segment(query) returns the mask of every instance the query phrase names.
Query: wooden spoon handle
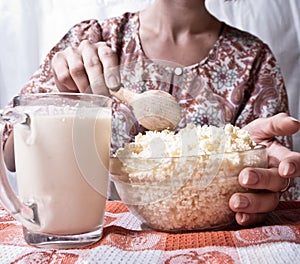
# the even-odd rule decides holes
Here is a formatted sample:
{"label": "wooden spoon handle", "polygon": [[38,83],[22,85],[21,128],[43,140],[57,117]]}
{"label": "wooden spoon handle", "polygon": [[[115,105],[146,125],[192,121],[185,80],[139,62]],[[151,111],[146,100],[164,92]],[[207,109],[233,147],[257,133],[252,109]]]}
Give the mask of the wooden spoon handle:
{"label": "wooden spoon handle", "polygon": [[117,91],[110,91],[110,94],[114,96],[120,100],[124,102],[128,105],[131,105],[132,102],[137,99],[138,95],[138,94],[122,87]]}

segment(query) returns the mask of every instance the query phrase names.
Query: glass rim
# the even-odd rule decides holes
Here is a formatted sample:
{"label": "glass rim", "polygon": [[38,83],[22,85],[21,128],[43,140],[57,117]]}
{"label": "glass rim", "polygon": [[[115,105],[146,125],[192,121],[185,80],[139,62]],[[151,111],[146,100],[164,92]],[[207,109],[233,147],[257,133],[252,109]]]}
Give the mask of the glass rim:
{"label": "glass rim", "polygon": [[36,100],[34,99],[45,98],[52,98],[50,97],[57,98],[68,98],[72,99],[73,96],[76,99],[84,100],[90,98],[90,99],[95,99],[95,101],[100,99],[102,100],[104,99],[108,101],[106,102],[112,102],[113,100],[112,98],[108,96],[95,94],[89,93],[85,93],[65,92],[47,92],[43,93],[34,93],[20,94],[13,97],[13,106],[19,106],[20,104],[16,103],[24,100],[29,99]]}
{"label": "glass rim", "polygon": [[266,145],[261,144],[257,144],[254,148],[245,150],[241,150],[229,152],[225,152],[208,154],[191,155],[175,156],[166,156],[140,157],[131,157],[123,155],[117,156],[116,154],[112,155],[111,156],[110,158],[114,159],[125,160],[129,160],[152,161],[164,159],[173,159],[190,158],[209,157],[214,157],[231,155],[236,154],[245,154],[253,152],[257,152],[262,151],[267,149]]}

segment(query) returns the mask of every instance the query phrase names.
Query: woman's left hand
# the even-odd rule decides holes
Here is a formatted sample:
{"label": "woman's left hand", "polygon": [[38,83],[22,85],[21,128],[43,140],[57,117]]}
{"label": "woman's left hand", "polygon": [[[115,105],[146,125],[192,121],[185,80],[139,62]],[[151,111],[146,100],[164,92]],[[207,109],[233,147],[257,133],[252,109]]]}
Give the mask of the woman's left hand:
{"label": "woman's left hand", "polygon": [[239,182],[243,187],[262,191],[255,193],[235,193],[231,198],[229,202],[230,207],[236,214],[236,220],[238,224],[246,226],[262,222],[268,212],[273,211],[278,205],[281,193],[287,189],[291,179],[300,176],[300,153],[292,151],[281,145],[278,141],[274,140],[274,136],[286,136],[294,134],[300,129],[300,125],[299,121],[285,114],[281,113],[269,118],[260,118],[255,120],[243,128],[248,130],[255,142],[266,145],[269,159],[269,168],[265,169],[259,168],[246,168],[241,171],[239,175]]}

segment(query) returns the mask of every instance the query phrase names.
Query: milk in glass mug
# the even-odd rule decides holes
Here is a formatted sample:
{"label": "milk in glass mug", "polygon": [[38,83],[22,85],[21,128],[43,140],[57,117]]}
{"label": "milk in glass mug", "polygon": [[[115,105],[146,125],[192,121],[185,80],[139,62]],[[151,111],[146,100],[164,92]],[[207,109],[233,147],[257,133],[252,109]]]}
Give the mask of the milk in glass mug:
{"label": "milk in glass mug", "polygon": [[107,196],[109,171],[109,159],[111,136],[111,99],[104,96],[88,94],[62,93],[47,93],[43,94],[20,95],[14,98],[14,107],[2,111],[0,123],[2,137],[4,125],[10,122],[13,126],[16,170],[18,196],[9,184],[4,164],[1,144],[1,189],[0,198],[3,206],[22,224],[24,236],[27,243],[38,247],[67,248],[75,248],[91,244],[99,240],[102,235],[106,200]]}

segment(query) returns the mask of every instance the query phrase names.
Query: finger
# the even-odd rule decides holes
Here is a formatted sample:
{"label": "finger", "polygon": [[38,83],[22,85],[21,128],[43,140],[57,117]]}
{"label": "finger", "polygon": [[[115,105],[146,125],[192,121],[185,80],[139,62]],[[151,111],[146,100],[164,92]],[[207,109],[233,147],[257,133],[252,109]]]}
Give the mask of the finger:
{"label": "finger", "polygon": [[265,219],[267,215],[268,214],[253,214],[243,213],[237,212],[235,216],[236,221],[239,225],[246,226],[255,225],[263,222]]}
{"label": "finger", "polygon": [[79,54],[77,50],[72,48],[69,48],[66,52],[66,58],[69,69],[70,74],[78,89],[80,93],[85,93],[90,90],[89,82],[88,77],[86,73],[81,54]]}
{"label": "finger", "polygon": [[277,163],[278,165],[278,169],[280,176],[285,177],[291,178],[295,178],[300,176],[300,153],[291,151],[283,146],[277,142],[273,142],[273,143],[269,148],[268,153],[269,151],[269,161],[270,165],[272,165]]}
{"label": "finger", "polygon": [[259,118],[251,122],[243,128],[248,130],[251,136],[257,144],[267,139],[271,139],[275,136],[284,136],[291,135],[297,132],[300,128],[300,122],[294,118],[290,117],[286,113],[281,113],[268,118]]}
{"label": "finger", "polygon": [[279,170],[279,172],[280,176],[285,177],[291,178],[295,178],[300,176],[300,153],[298,153],[292,152],[294,153],[293,156],[286,156],[286,158],[280,162],[278,170]]}
{"label": "finger", "polygon": [[246,188],[258,190],[266,190],[274,192],[280,192],[287,184],[287,179],[280,177],[279,173],[277,168],[270,168],[266,169],[262,168],[244,168],[239,175],[239,181],[240,185]]}
{"label": "finger", "polygon": [[283,146],[278,142],[277,141],[273,141],[271,145],[270,144],[268,150],[269,162],[269,166],[272,167],[278,167],[279,172],[280,176],[285,177],[292,178],[299,177],[300,175],[300,153],[292,151]]}
{"label": "finger", "polygon": [[269,192],[262,192],[258,193],[237,193],[233,194],[231,198],[230,197],[229,205],[231,209],[235,212],[239,212],[251,214],[256,213],[265,213],[273,211],[278,205],[279,201],[280,194],[279,193]]}
{"label": "finger", "polygon": [[98,47],[98,54],[100,59],[103,66],[103,70],[105,82],[108,88],[113,90],[117,90],[120,86],[120,80],[119,65],[118,58],[116,54],[111,48],[106,45],[102,45]]}
{"label": "finger", "polygon": [[57,87],[60,92],[74,92],[78,91],[77,87],[70,74],[68,65],[64,55],[62,52],[57,52],[59,53],[56,53],[52,60],[51,66],[55,81]]}
{"label": "finger", "polygon": [[89,80],[90,86],[92,93],[97,94],[108,95],[108,93],[104,80],[102,64],[98,55],[97,47],[93,44],[86,40],[81,43],[79,49],[81,50],[82,54],[82,59],[84,64],[85,70]]}

